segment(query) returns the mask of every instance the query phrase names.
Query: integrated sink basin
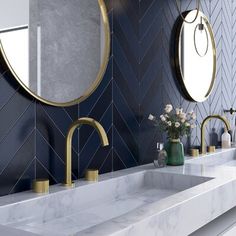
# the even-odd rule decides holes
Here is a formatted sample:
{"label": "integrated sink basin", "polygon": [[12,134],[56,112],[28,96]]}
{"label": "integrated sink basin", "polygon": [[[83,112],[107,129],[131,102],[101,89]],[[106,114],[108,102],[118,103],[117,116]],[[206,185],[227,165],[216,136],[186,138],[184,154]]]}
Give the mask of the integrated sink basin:
{"label": "integrated sink basin", "polygon": [[76,235],[87,235],[91,227],[95,227],[101,224],[108,224],[115,221],[124,216],[144,207],[155,202],[159,202],[182,191],[186,190],[210,180],[212,178],[198,176],[184,175],[173,173],[166,173],[157,171],[153,169],[147,170],[134,169],[133,173],[122,171],[115,177],[110,174],[101,175],[99,182],[91,183],[81,180],[76,182],[76,187],[72,189],[66,189],[58,185],[51,187],[51,191],[49,195],[40,196],[30,192],[21,193],[6,197],[0,198],[0,224],[12,228],[30,232],[39,235],[55,236]]}

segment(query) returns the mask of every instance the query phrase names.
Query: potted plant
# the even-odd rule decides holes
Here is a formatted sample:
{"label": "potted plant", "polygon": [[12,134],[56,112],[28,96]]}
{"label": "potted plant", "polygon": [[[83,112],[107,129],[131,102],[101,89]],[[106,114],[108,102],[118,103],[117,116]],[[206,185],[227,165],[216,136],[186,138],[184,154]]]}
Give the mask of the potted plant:
{"label": "potted plant", "polygon": [[164,109],[164,113],[158,118],[150,114],[148,118],[150,120],[163,132],[167,132],[168,141],[165,146],[166,151],[168,156],[167,164],[176,166],[177,165],[184,165],[184,152],[183,145],[181,142],[181,137],[190,135],[191,131],[195,126],[196,114],[192,111],[187,113],[183,112],[182,108],[173,109],[173,107],[171,104],[167,104]]}

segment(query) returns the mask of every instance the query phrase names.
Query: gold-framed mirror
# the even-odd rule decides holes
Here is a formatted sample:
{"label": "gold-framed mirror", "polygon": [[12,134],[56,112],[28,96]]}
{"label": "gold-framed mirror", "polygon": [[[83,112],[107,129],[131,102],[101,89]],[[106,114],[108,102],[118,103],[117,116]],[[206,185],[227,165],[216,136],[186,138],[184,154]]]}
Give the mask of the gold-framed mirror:
{"label": "gold-framed mirror", "polygon": [[[110,32],[108,15],[104,0],[66,0],[0,0],[1,11],[0,22],[0,56],[1,62],[12,74],[25,90],[37,99],[47,104],[57,106],[70,106],[78,103],[84,100],[94,92],[102,80],[108,63],[110,51]],[[13,11],[16,17],[12,17],[12,9],[18,9]]]}
{"label": "gold-framed mirror", "polygon": [[[184,20],[180,16],[177,25],[175,48],[175,66],[177,78],[180,86],[181,90],[186,98],[191,101],[202,102],[206,100],[212,92],[216,77],[216,49],[213,31],[211,26],[206,16],[201,12],[200,10],[196,18],[197,10],[194,10],[183,13]],[[194,17],[197,19],[193,22]],[[192,23],[186,23],[193,21]]]}

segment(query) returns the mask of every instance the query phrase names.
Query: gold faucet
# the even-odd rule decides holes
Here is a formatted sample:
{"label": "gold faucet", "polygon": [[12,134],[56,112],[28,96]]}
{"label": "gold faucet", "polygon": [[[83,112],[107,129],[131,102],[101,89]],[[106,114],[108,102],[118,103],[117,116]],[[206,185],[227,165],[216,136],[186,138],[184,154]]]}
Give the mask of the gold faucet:
{"label": "gold faucet", "polygon": [[213,118],[218,119],[219,119],[224,122],[225,126],[228,131],[230,130],[230,125],[227,119],[219,115],[211,115],[207,117],[206,117],[203,121],[201,125],[201,153],[204,153],[202,154],[206,153],[205,143],[204,142],[205,132],[205,128],[206,124],[209,120]]}
{"label": "gold faucet", "polygon": [[101,141],[101,145],[103,146],[107,146],[109,145],[109,141],[108,140],[107,135],[104,129],[101,125],[100,123],[93,119],[92,118],[84,117],[85,118],[81,118],[72,123],[70,127],[69,128],[66,138],[66,151],[65,170],[65,180],[63,184],[64,186],[71,187],[73,186],[72,177],[72,139],[74,131],[82,125],[85,124],[85,125],[89,125],[95,128],[97,131],[99,135]]}

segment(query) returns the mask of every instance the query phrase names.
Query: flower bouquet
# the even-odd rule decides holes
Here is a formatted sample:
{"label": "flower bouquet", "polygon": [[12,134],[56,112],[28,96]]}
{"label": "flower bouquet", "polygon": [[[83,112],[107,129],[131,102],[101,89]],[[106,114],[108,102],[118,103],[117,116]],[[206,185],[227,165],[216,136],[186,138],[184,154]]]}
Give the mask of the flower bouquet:
{"label": "flower bouquet", "polygon": [[166,132],[169,140],[167,144],[165,145],[165,149],[167,152],[168,156],[168,160],[167,164],[170,165],[182,165],[184,162],[184,156],[183,145],[180,141],[180,140],[183,136],[187,136],[191,134],[191,130],[196,127],[195,126],[196,114],[192,111],[187,113],[183,112],[183,108],[177,108],[174,110],[172,105],[171,104],[167,104],[164,110],[165,112],[158,118],[150,114],[148,118],[150,120],[154,123],[154,125],[158,127],[162,132]]}

